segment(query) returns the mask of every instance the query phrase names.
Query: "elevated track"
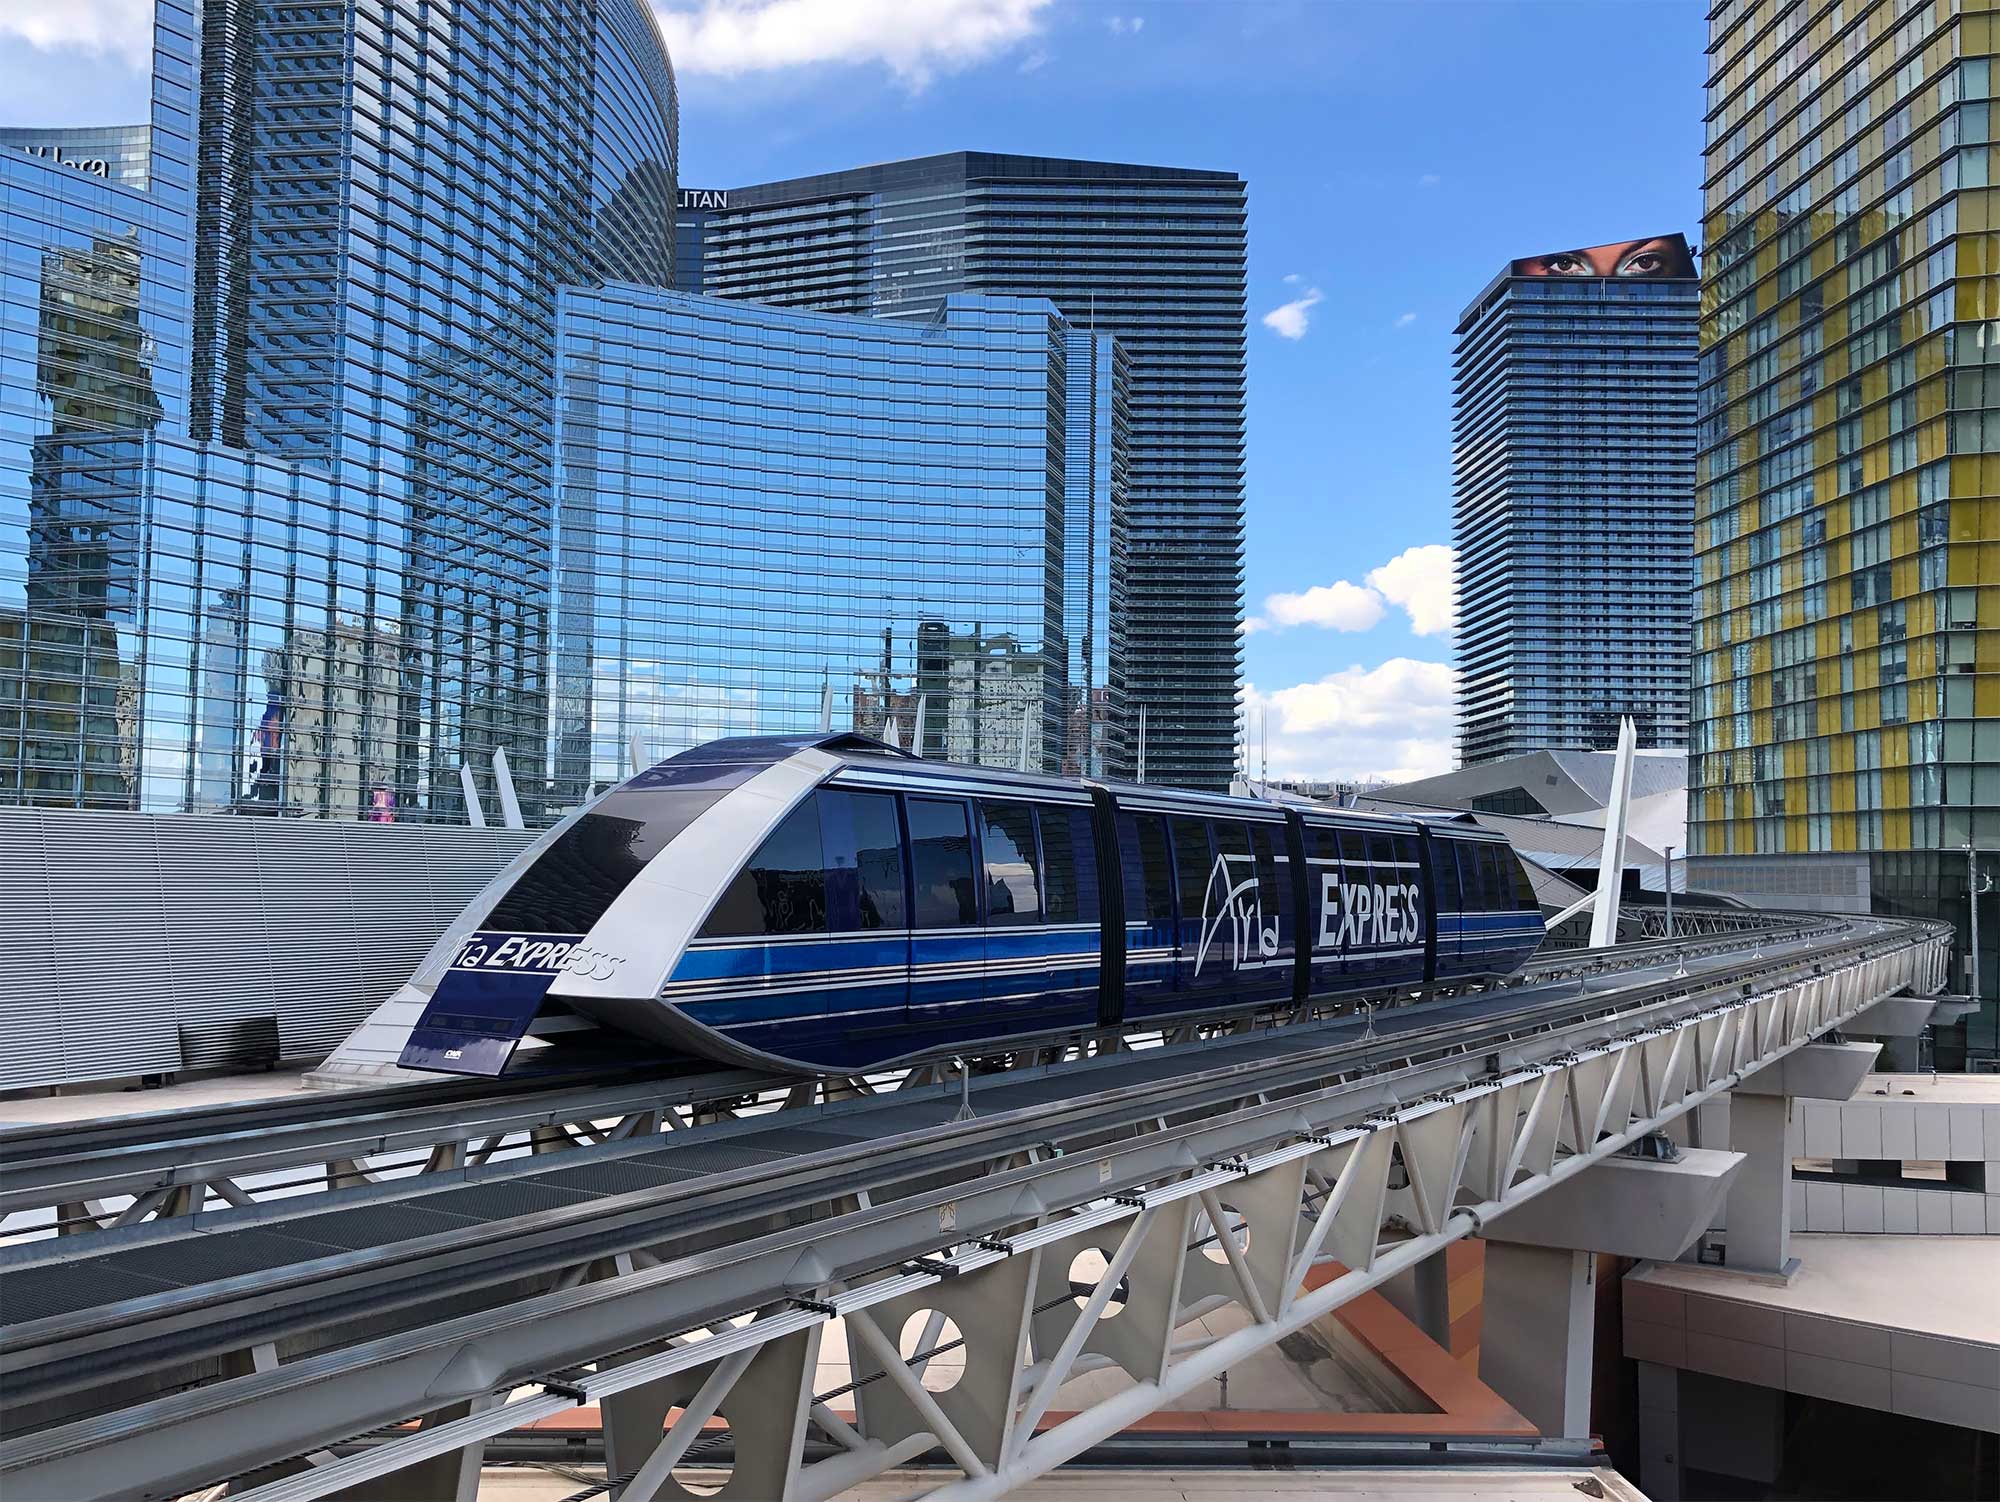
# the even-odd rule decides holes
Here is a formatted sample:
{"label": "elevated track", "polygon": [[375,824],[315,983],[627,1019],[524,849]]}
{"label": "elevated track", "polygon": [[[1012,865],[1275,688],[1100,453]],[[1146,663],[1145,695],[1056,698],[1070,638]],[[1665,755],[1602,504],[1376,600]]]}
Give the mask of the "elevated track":
{"label": "elevated track", "polygon": [[[6,1414],[0,1469],[9,1497],[175,1497],[237,1476],[247,1495],[305,1501],[399,1472],[409,1495],[446,1495],[489,1438],[580,1401],[599,1402],[627,1502],[683,1494],[672,1474],[718,1411],[738,1438],[732,1495],[818,1498],[935,1451],[940,1497],[999,1496],[1556,1182],[1575,1174],[1890,995],[1940,990],[1951,936],[1940,924],[1792,915],[1755,930],[1548,956],[1513,986],[1410,1008],[1234,1019],[1137,1049],[1090,1038],[1053,1039],[968,1082],[936,1065],[896,1081],[786,1082],[735,1075],[626,1082],[597,1093],[339,1096],[301,1123],[229,1116],[133,1119],[72,1150],[26,1133],[0,1136],[9,1206],[20,1212],[170,1191],[127,1223],[0,1248],[0,1391]],[[301,1163],[363,1163],[391,1151],[420,1157],[423,1171],[366,1183],[329,1171],[322,1192],[259,1201],[244,1182]],[[810,1390],[821,1329],[843,1318],[856,1367],[850,1419]],[[1064,1381],[1105,1363],[1124,1368],[1132,1386],[1057,1423],[1048,1419]],[[1224,1301],[1250,1316],[1237,1333],[1190,1347],[1175,1330]],[[963,1333],[964,1376],[942,1393],[922,1380],[950,1324]],[[1072,1298],[1072,1266],[1091,1252],[1106,1270]],[[808,1429],[834,1451],[807,1463]],[[345,1454],[364,1435],[420,1423]]]}

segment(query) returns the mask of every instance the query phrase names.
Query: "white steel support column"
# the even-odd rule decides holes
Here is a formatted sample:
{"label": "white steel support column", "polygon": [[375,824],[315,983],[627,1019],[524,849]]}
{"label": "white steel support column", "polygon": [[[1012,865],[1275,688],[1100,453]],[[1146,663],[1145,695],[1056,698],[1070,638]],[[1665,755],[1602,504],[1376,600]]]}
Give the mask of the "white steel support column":
{"label": "white steel support column", "polygon": [[1727,1265],[1733,1270],[1788,1276],[1795,1262],[1790,1253],[1790,1151],[1787,1139],[1790,1096],[1756,1094],[1739,1088],[1730,1092],[1730,1123],[1731,1149],[1746,1156],[1728,1192],[1726,1207]]}
{"label": "white steel support column", "polygon": [[1590,1435],[1590,1404],[1596,1293],[1594,1253],[1489,1240],[1486,1251],[1479,1376],[1549,1438],[1582,1439]]}
{"label": "white steel support column", "polygon": [[1601,848],[1598,886],[1589,942],[1594,949],[1617,943],[1624,849],[1628,822],[1633,761],[1636,749],[1636,731],[1632,720],[1626,716],[1621,722],[1609,797],[1607,802],[1605,833]]}

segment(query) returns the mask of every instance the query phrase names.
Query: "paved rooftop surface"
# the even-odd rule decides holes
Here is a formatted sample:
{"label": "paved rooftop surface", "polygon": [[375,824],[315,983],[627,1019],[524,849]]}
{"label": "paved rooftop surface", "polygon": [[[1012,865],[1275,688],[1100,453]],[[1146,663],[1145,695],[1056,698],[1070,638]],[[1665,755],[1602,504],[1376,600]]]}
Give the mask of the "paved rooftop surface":
{"label": "paved rooftop surface", "polygon": [[1883,1099],[1875,1093],[1884,1090],[1888,1099],[1907,1101],[1964,1104],[2000,1104],[2000,1073],[1895,1074],[1886,1073],[1866,1075],[1853,1098],[1857,1101]]}
{"label": "paved rooftop surface", "polygon": [[1781,1285],[1722,1268],[1681,1263],[1649,1265],[1626,1275],[1627,1286],[1636,1283],[1768,1308],[2000,1346],[2000,1237],[1794,1234],[1791,1245],[1802,1266],[1789,1284]]}

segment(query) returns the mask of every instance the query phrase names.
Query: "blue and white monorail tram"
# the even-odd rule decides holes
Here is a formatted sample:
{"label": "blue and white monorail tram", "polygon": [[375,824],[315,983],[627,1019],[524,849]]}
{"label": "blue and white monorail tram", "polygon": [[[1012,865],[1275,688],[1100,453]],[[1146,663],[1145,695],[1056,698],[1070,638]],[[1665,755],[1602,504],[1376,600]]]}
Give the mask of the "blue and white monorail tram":
{"label": "blue and white monorail tram", "polygon": [[425,1003],[401,1062],[417,1069],[498,1075],[538,1016],[543,1031],[579,1017],[683,1055],[804,1073],[846,1072],[942,1052],[1006,1046],[1008,1039],[1508,974],[1538,947],[1544,926],[1527,877],[1506,839],[1469,825],[1001,771],[919,759],[858,735],[726,739],[685,752],[630,779],[545,835],[477,899],[413,977],[407,998]]}

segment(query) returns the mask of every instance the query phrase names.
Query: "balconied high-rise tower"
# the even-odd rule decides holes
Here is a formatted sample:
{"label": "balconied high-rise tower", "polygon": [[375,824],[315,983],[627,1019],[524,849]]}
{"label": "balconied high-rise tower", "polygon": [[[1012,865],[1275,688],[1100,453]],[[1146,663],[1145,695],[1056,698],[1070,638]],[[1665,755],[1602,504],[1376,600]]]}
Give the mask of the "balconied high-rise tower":
{"label": "balconied high-rise tower", "polygon": [[1458,556],[1459,754],[1466,765],[1537,751],[1607,749],[1615,744],[1621,716],[1632,716],[1644,747],[1685,745],[1698,282],[1685,238],[1671,235],[1514,260],[1458,320],[1455,368],[1455,543]]}
{"label": "balconied high-rise tower", "polygon": [[[1807,908],[1837,906],[1939,916],[1968,925],[1968,868],[1989,880],[2000,870],[2000,412],[2000,301],[1995,294],[2000,202],[1991,104],[2000,21],[1988,0],[1728,0],[1710,10],[1700,431],[1695,512],[1697,570],[1690,781],[1690,877],[1699,884]],[[1943,1068],[1996,1047],[1992,1001],[1938,1041]],[[1988,908],[1979,974],[1983,994],[1995,994],[2000,915]]]}
{"label": "balconied high-rise tower", "polygon": [[1074,327],[1114,335],[1130,367],[1129,602],[1126,655],[1128,723],[1147,713],[1147,780],[1222,791],[1234,766],[1242,600],[1246,184],[1234,173],[971,152],[960,152],[747,187],[682,191],[683,247],[701,225],[699,256],[682,251],[679,285],[685,290],[818,310],[890,317],[933,317],[951,292],[1048,297]]}

